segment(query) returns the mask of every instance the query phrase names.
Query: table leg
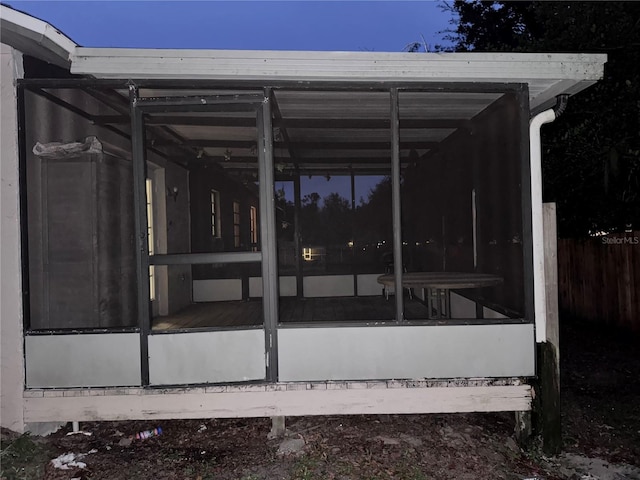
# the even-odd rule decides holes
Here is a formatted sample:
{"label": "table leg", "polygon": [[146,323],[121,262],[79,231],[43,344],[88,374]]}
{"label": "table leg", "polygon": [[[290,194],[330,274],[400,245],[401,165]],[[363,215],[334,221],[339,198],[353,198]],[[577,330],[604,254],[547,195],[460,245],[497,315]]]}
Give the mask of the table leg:
{"label": "table leg", "polygon": [[450,290],[447,289],[442,291],[443,293],[444,300],[445,306],[443,314],[444,314],[443,318],[451,319],[450,304]]}

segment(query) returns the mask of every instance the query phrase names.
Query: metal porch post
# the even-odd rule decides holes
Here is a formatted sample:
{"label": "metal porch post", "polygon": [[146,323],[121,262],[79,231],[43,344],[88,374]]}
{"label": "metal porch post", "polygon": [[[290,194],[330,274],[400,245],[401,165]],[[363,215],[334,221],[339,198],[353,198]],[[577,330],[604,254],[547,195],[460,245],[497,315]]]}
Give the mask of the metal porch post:
{"label": "metal porch post", "polygon": [[294,239],[296,278],[296,284],[297,298],[304,298],[303,262],[302,259],[302,231],[300,222],[301,218],[300,214],[301,210],[301,199],[300,170],[296,165],[293,182],[294,182]]}
{"label": "metal porch post", "polygon": [[146,157],[143,112],[137,107],[138,95],[138,88],[134,85],[129,85],[131,115],[133,179],[134,197],[134,210],[136,242],[136,259],[138,318],[140,333],[141,379],[142,386],[149,385],[148,337],[150,326],[149,315],[150,311],[149,304],[149,265],[147,231],[146,190],[145,186],[146,176]]}
{"label": "metal porch post", "polygon": [[392,194],[393,247],[394,259],[395,294],[396,308],[396,321],[401,323],[404,319],[403,310],[403,295],[402,278],[403,270],[402,247],[401,218],[400,177],[400,159],[399,136],[399,97],[397,88],[390,89],[390,98],[391,150],[392,156],[391,160]]}
{"label": "metal porch post", "polygon": [[262,278],[266,357],[266,380],[275,383],[278,379],[278,355],[277,338],[278,302],[277,244],[275,222],[274,174],[273,157],[273,140],[270,98],[271,94],[270,89],[266,89],[262,106],[258,109],[257,120],[259,179],[261,245],[262,261]]}

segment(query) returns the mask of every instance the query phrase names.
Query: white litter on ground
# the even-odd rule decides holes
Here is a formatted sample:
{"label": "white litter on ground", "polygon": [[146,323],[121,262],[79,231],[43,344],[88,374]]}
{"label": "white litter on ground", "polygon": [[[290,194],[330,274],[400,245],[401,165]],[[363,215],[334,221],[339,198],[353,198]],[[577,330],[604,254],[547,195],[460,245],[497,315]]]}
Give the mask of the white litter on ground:
{"label": "white litter on ground", "polygon": [[580,475],[580,480],[640,480],[640,468],[635,466],[622,463],[620,464],[613,464],[599,458],[592,458],[581,455],[565,453],[556,458],[561,467],[563,467]]}
{"label": "white litter on ground", "polygon": [[72,452],[63,454],[56,458],[51,460],[51,462],[56,469],[68,470],[71,468],[78,468],[82,469],[86,468],[86,463],[79,460],[85,457],[90,454],[96,453],[97,449],[93,449],[88,452],[79,454],[71,453]]}

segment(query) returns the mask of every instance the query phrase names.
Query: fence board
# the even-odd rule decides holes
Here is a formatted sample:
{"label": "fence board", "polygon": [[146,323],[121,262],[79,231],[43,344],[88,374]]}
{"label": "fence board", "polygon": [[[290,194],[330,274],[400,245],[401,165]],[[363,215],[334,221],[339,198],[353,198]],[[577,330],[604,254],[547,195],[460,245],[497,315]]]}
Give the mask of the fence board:
{"label": "fence board", "polygon": [[560,310],[565,314],[591,321],[599,322],[640,333],[640,230],[631,233],[610,235],[585,239],[558,239],[558,281]]}

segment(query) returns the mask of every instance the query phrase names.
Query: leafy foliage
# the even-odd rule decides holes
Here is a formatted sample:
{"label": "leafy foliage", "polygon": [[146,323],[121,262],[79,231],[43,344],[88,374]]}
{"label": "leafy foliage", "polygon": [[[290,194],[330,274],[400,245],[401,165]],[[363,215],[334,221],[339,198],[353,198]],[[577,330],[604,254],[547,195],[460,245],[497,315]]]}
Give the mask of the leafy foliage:
{"label": "leafy foliage", "polygon": [[559,232],[561,236],[584,236],[600,231],[614,232],[638,227],[640,221],[640,2],[538,2],[470,1],[456,0],[451,4],[444,4],[458,18],[452,22],[457,27],[448,35],[458,51],[584,52],[608,54],[604,78],[594,86],[572,98],[565,113],[553,123],[543,128],[543,176],[545,201],[557,201]]}
{"label": "leafy foliage", "polygon": [[0,445],[0,478],[10,480],[40,478],[44,472],[44,466],[49,458],[49,454],[48,449],[37,443],[28,434],[18,435],[8,431],[3,431],[1,436]]}

